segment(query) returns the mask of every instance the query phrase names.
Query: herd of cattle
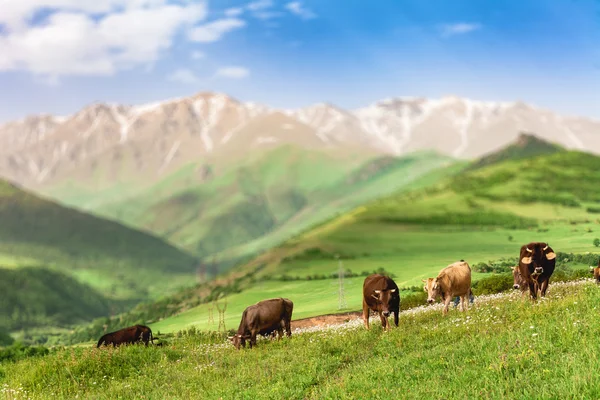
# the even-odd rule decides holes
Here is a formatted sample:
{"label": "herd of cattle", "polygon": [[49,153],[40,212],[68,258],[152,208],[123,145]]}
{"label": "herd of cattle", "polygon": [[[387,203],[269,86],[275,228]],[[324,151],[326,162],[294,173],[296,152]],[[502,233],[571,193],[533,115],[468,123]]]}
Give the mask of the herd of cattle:
{"label": "herd of cattle", "polygon": [[[237,333],[229,339],[238,350],[248,342],[251,349],[256,343],[257,335],[274,337],[278,333],[278,340],[282,338],[284,328],[287,336],[291,336],[291,321],[293,309],[293,302],[285,298],[275,298],[261,301],[246,308],[243,312]],[[513,267],[514,289],[520,289],[523,295],[528,291],[531,299],[536,300],[539,294],[545,296],[550,280],[555,268],[556,254],[548,244],[543,242],[532,242],[521,246],[518,265]],[[427,303],[432,304],[440,297],[444,305],[442,312],[446,316],[451,300],[456,297],[460,297],[460,311],[468,311],[468,298],[472,296],[471,285],[471,268],[467,262],[460,260],[442,269],[435,278],[424,279],[424,291],[428,294]],[[378,274],[373,274],[366,277],[363,284],[363,318],[365,327],[369,330],[369,315],[372,310],[380,316],[382,326],[385,330],[389,329],[388,317],[393,313],[395,327],[399,324],[400,295],[398,286],[390,277]],[[106,334],[100,338],[97,348],[104,344],[114,346],[141,341],[147,346],[154,339],[150,328],[142,325],[137,325]],[[590,267],[596,281],[600,284],[600,260],[597,267]]]}

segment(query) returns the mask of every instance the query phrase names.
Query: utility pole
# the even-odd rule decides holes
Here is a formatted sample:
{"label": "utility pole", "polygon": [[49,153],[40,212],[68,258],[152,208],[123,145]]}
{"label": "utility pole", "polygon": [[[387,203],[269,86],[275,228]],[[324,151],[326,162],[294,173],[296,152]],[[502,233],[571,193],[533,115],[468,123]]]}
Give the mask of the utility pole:
{"label": "utility pole", "polygon": [[338,259],[338,284],[339,282],[338,289],[338,310],[341,310],[347,308],[347,304],[345,299],[344,280],[344,271],[342,261],[336,253],[336,259]]}
{"label": "utility pole", "polygon": [[225,297],[225,300],[223,304],[219,304],[219,302],[216,302],[216,306],[219,313],[219,319],[218,332],[226,332],[225,322],[224,319],[225,313],[227,306],[227,300]]}

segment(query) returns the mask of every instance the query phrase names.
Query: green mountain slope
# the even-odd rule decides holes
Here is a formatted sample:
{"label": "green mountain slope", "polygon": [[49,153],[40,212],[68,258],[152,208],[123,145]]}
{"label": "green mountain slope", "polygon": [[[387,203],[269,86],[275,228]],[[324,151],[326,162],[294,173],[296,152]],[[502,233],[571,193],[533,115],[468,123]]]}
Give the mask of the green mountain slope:
{"label": "green mountain slope", "polygon": [[39,267],[24,267],[17,269],[0,269],[0,294],[0,318],[3,322],[1,326],[10,331],[43,327],[67,327],[74,324],[85,322],[97,317],[108,315],[110,311],[119,309],[119,303],[108,299],[96,290],[83,284],[63,273]]}
{"label": "green mountain slope", "polygon": [[103,203],[99,199],[104,195],[100,192],[91,204],[91,197],[65,189],[62,193],[57,188],[52,195],[79,207],[88,207],[98,215],[121,221],[130,226],[153,232],[172,243],[182,247],[201,257],[217,256],[219,260],[236,260],[266,249],[315,224],[361,203],[401,189],[434,169],[452,164],[454,160],[432,153],[418,153],[401,158],[387,157],[367,158],[359,154],[343,154],[321,151],[311,151],[287,145],[253,155],[240,164],[218,171],[203,163],[189,165],[135,196]]}
{"label": "green mountain slope", "polygon": [[[232,272],[230,279],[238,279],[236,285],[241,289],[229,296],[230,324],[234,324],[244,307],[262,298],[286,296],[295,301],[296,318],[339,312],[338,282],[330,277],[338,271],[338,255],[346,272],[345,286],[347,309],[356,310],[361,308],[361,297],[348,294],[360,291],[363,274],[382,268],[393,275],[400,287],[421,286],[421,279],[431,276],[453,261],[465,259],[472,265],[482,262],[517,257],[521,245],[530,241],[548,241],[556,251],[577,253],[598,251],[593,244],[595,238],[600,236],[600,158],[586,153],[571,151],[562,151],[554,154],[519,160],[509,160],[472,171],[460,172],[431,185],[369,202],[307,231],[264,253]],[[212,329],[206,324],[210,305],[203,304],[154,324],[153,329],[171,331],[194,325],[202,329]],[[482,275],[476,272],[473,279],[479,279]],[[243,275],[252,272],[252,276],[246,279]]]}
{"label": "green mountain slope", "polygon": [[66,274],[90,285],[101,293],[115,299],[138,300],[158,297],[168,290],[186,283],[194,276],[196,261],[192,256],[149,234],[134,230],[118,223],[99,218],[76,210],[64,207],[20,189],[4,181],[0,181],[0,265],[18,270],[23,265],[40,265]]}
{"label": "green mountain slope", "polygon": [[552,154],[562,151],[564,148],[558,145],[546,141],[532,134],[525,133],[521,133],[516,141],[500,150],[481,157],[470,165],[466,170],[472,170],[509,160],[517,160]]}

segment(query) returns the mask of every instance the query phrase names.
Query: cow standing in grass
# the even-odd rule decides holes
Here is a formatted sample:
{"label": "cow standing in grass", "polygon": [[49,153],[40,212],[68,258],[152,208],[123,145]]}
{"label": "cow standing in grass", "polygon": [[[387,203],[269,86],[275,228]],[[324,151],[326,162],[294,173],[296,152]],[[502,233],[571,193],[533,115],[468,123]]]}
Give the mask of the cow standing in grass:
{"label": "cow standing in grass", "polygon": [[247,339],[251,348],[256,345],[256,336],[259,334],[265,335],[277,331],[279,335],[279,340],[283,335],[283,327],[285,327],[287,336],[291,337],[291,320],[293,309],[293,302],[285,298],[275,298],[261,301],[253,305],[249,306],[244,310],[238,330],[235,336],[229,338],[238,351],[242,345],[244,348]]}
{"label": "cow standing in grass", "polygon": [[547,243],[541,242],[532,242],[522,246],[520,250],[519,263],[519,270],[523,280],[529,288],[530,295],[533,300],[537,299],[537,291],[541,290],[541,296],[545,296],[549,284],[550,278],[555,269],[556,255],[552,248]]}
{"label": "cow standing in grass", "polygon": [[590,272],[593,274],[595,282],[598,284],[600,284],[600,259],[597,267],[590,266]]}
{"label": "cow standing in grass", "polygon": [[113,332],[107,333],[100,338],[97,345],[97,349],[102,345],[112,345],[115,347],[124,344],[133,344],[141,340],[147,347],[150,340],[154,345],[152,332],[149,327],[142,325],[135,325]]}
{"label": "cow standing in grass", "polygon": [[467,262],[462,260],[449,265],[442,269],[436,278],[430,278],[421,281],[425,282],[424,290],[428,295],[427,303],[432,304],[440,296],[444,304],[443,315],[447,314],[450,303],[453,297],[460,296],[460,311],[468,311],[468,303],[471,292],[471,269]]}
{"label": "cow standing in grass", "polygon": [[512,267],[513,281],[513,289],[519,289],[521,292],[521,297],[522,299],[525,294],[525,293],[528,289],[528,287],[527,283],[522,276],[520,272],[519,265]]}
{"label": "cow standing in grass", "polygon": [[388,318],[393,311],[394,315],[394,323],[398,328],[400,307],[400,298],[399,289],[395,282],[390,278],[386,276],[378,274],[373,274],[366,277],[363,284],[363,318],[366,329],[369,329],[369,312],[372,310],[379,314],[383,328],[387,330],[389,327]]}

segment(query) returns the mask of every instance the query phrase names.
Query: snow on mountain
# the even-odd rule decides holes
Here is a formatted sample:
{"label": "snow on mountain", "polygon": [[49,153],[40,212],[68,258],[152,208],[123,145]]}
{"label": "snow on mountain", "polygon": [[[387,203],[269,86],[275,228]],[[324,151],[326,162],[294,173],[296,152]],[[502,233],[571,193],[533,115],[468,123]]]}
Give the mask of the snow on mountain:
{"label": "snow on mountain", "polygon": [[0,126],[0,174],[25,186],[49,185],[65,179],[82,179],[101,170],[108,181],[122,175],[124,167],[131,176],[141,176],[151,181],[188,163],[204,159],[224,164],[235,161],[253,151],[260,151],[264,146],[291,143],[311,148],[318,147],[332,151],[339,149],[356,148],[369,152],[398,155],[422,149],[431,149],[460,158],[474,158],[504,146],[517,138],[521,131],[531,132],[546,140],[574,149],[600,153],[600,122],[588,118],[564,116],[517,101],[510,103],[475,101],[448,95],[439,99],[413,98],[388,98],[356,110],[345,110],[325,102],[294,110],[279,110],[255,103],[243,103],[222,93],[199,93],[193,96],[134,106],[114,104],[93,104],[68,117],[44,115],[32,116]]}

